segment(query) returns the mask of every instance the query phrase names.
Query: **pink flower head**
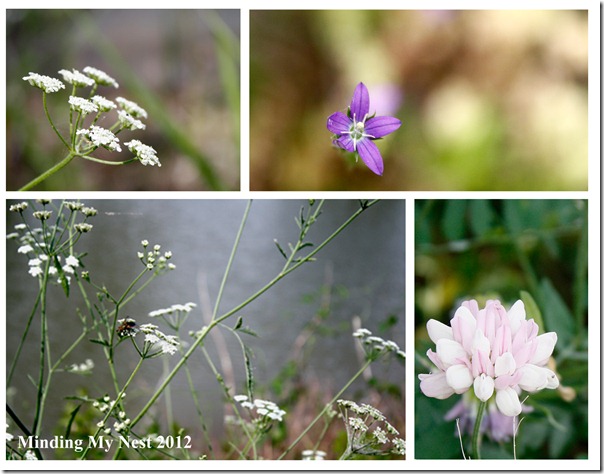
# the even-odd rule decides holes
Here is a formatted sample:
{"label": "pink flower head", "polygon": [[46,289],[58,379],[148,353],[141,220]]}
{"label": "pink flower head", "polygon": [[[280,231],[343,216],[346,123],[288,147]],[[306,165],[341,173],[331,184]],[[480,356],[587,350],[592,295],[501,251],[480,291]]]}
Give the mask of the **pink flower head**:
{"label": "pink flower head", "polygon": [[447,398],[455,393],[462,394],[473,388],[475,396],[482,401],[489,401],[494,395],[497,407],[501,413],[507,416],[517,416],[522,410],[519,394],[522,390],[533,392],[548,388],[558,388],[559,382],[555,373],[546,367],[557,340],[555,331],[538,335],[539,328],[532,318],[527,321],[523,302],[519,299],[507,312],[498,300],[488,300],[484,309],[479,309],[477,301],[465,301],[457,310],[449,326],[432,319],[428,321],[427,328],[430,339],[436,344],[436,352],[429,349],[427,355],[437,368],[432,374],[419,374],[421,391],[427,396],[442,399]]}
{"label": "pink flower head", "polygon": [[361,82],[356,86],[347,114],[337,111],[327,119],[327,129],[336,135],[333,143],[344,150],[357,153],[372,172],[379,175],[383,175],[383,160],[379,151],[373,141],[393,132],[401,126],[401,121],[394,117],[383,116],[379,117],[369,116],[370,106],[369,92],[366,86]]}

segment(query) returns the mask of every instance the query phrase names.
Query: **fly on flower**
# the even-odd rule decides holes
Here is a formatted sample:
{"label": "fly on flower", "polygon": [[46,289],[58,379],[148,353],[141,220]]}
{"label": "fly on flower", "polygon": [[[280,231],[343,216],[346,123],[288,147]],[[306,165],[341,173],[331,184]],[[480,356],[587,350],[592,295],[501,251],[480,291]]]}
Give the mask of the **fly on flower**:
{"label": "fly on flower", "polygon": [[135,320],[130,318],[118,320],[119,326],[116,331],[121,338],[134,336],[138,331]]}
{"label": "fly on flower", "polygon": [[350,105],[346,114],[339,111],[331,115],[327,121],[327,129],[335,135],[333,144],[347,151],[352,152],[359,156],[372,172],[381,176],[384,169],[382,156],[373,141],[381,138],[397,130],[401,125],[401,121],[395,117],[383,116],[376,117],[375,111],[370,117],[370,99],[367,87],[361,82],[356,86]]}

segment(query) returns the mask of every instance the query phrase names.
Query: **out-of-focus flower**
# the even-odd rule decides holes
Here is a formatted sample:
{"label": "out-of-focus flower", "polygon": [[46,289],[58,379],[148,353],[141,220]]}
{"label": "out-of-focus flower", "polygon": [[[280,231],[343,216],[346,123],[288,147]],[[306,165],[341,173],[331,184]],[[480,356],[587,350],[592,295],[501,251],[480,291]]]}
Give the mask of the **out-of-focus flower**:
{"label": "out-of-focus flower", "polygon": [[384,116],[376,117],[375,113],[369,117],[370,105],[369,93],[366,86],[361,81],[355,89],[351,103],[346,114],[338,111],[331,115],[327,121],[327,129],[336,135],[333,144],[347,151],[358,153],[363,161],[374,174],[382,175],[384,169],[382,156],[373,141],[383,137],[397,130],[401,125],[401,121],[394,117]]}
{"label": "out-of-focus flower", "polygon": [[23,77],[23,81],[24,80],[28,81],[31,85],[41,89],[47,93],[53,93],[65,88],[65,85],[59,80],[48,76],[42,75],[36,73],[30,72],[28,76]]}
{"label": "out-of-focus flower", "polygon": [[[498,442],[506,442],[513,438],[515,428],[514,417],[507,416],[501,413],[495,403],[490,403],[487,406],[480,428],[480,432],[485,434],[492,440]],[[461,400],[452,407],[445,415],[444,419],[448,421],[459,420],[459,429],[461,433],[472,434],[473,432],[478,410],[478,400],[468,391],[463,395]],[[530,413],[534,409],[527,405],[522,405],[522,413]]]}
{"label": "out-of-focus flower", "polygon": [[539,328],[533,319],[527,320],[524,305],[520,299],[507,312],[498,300],[488,300],[484,309],[479,309],[478,303],[474,300],[464,302],[456,312],[449,326],[435,320],[429,320],[427,324],[428,335],[436,345],[436,353],[429,349],[427,355],[437,368],[432,374],[419,374],[421,391],[427,396],[442,399],[448,398],[455,393],[462,394],[473,388],[474,393],[479,400],[488,402],[494,394],[497,407],[502,414],[509,417],[517,416],[522,410],[519,394],[522,390],[533,392],[548,388],[556,388],[559,384],[556,374],[546,366],[557,340],[555,331],[539,335]]}

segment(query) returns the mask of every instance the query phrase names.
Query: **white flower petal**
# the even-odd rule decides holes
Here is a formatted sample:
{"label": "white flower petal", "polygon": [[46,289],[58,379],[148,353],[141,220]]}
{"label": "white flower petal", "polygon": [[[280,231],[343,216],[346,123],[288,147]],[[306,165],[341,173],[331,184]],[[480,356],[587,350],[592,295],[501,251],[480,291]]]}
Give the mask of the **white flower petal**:
{"label": "white flower petal", "polygon": [[471,373],[470,369],[466,366],[461,364],[457,364],[452,366],[447,369],[446,374],[446,379],[449,386],[458,394],[466,392],[472,385],[474,380]]}
{"label": "white flower petal", "polygon": [[521,374],[520,380],[518,382],[518,386],[524,390],[532,392],[544,389],[548,386],[551,370],[531,364],[526,364],[518,370]]}
{"label": "white flower petal", "polygon": [[453,334],[451,326],[446,325],[439,321],[431,319],[427,322],[427,328],[428,334],[431,340],[436,344],[438,340],[443,338],[448,339],[453,339]]}
{"label": "white flower petal", "polygon": [[537,347],[532,357],[530,358],[529,363],[541,366],[542,365],[546,364],[548,360],[553,353],[554,347],[557,341],[557,334],[554,332],[549,332],[536,337]]}
{"label": "white flower petal", "polygon": [[476,396],[482,401],[486,401],[492,397],[494,390],[494,382],[493,378],[485,374],[481,374],[480,376],[475,378],[473,385]]}
{"label": "white flower petal", "polygon": [[507,313],[508,318],[510,322],[512,336],[516,334],[521,325],[522,321],[526,320],[526,314],[524,304],[522,300],[517,300]]}
{"label": "white flower petal", "polygon": [[467,354],[461,344],[453,340],[445,339],[439,339],[436,345],[437,353],[445,369],[451,366],[467,360]]}
{"label": "white flower petal", "polygon": [[512,375],[516,368],[516,364],[515,360],[513,356],[510,352],[506,352],[498,357],[495,362],[495,376],[498,377],[502,375]]}
{"label": "white flower petal", "polygon": [[507,416],[516,416],[520,414],[522,409],[519,399],[518,395],[514,389],[509,387],[502,390],[497,391],[496,396],[496,402],[497,406],[502,413]]}

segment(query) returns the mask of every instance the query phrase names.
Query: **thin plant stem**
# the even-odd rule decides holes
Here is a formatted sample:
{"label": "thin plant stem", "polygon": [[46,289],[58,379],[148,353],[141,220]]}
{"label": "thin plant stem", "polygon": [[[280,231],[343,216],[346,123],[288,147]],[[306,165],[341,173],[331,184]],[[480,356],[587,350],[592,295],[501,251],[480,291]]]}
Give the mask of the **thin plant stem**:
{"label": "thin plant stem", "polygon": [[32,180],[28,183],[19,189],[19,191],[26,191],[31,189],[37,185],[50,177],[70,163],[73,159],[78,155],[70,151],[64,159],[40,175]]}
{"label": "thin plant stem", "polygon": [[222,279],[212,316],[212,321],[216,318],[221,300],[223,291],[226,284],[227,279],[230,272],[231,266],[238,248],[241,237],[251,208],[252,200],[249,200],[246,207],[239,229],[237,233],[233,247],[227,263],[227,266]]}
{"label": "thin plant stem", "polygon": [[327,410],[333,405],[350,386],[359,376],[361,376],[366,369],[373,361],[373,359],[368,359],[365,363],[340,390],[324,407],[318,415],[313,420],[302,432],[286,449],[278,458],[279,461],[285,457],[322,417]]}
{"label": "thin plant stem", "polygon": [[481,437],[480,428],[485,411],[486,405],[487,402],[480,402],[477,414],[473,432],[472,441],[472,451],[474,458],[478,460],[481,459],[480,452],[480,447]]}
{"label": "thin plant stem", "polygon": [[82,158],[91,161],[107,165],[117,166],[131,163],[137,161],[137,159],[135,158],[118,162],[99,159],[88,155],[78,155]]}
{"label": "thin plant stem", "polygon": [[46,360],[46,344],[47,338],[46,333],[47,329],[46,318],[46,293],[51,259],[48,259],[45,264],[43,276],[40,282],[41,289],[40,298],[40,307],[41,317],[40,326],[41,330],[40,341],[40,353],[39,372],[37,390],[36,406],[35,415],[32,427],[32,432],[34,436],[39,435],[44,409],[43,405],[45,364]]}
{"label": "thin plant stem", "polygon": [[56,128],[50,116],[47,105],[47,98],[46,100],[47,95],[46,92],[43,92],[43,107],[47,118],[52,128],[62,142],[67,148],[71,150],[71,147]]}
{"label": "thin plant stem", "polygon": [[80,456],[80,460],[84,460],[87,453],[91,448],[94,443],[92,441],[96,440],[96,439],[114,410],[119,406],[119,404],[123,399],[123,395],[133,380],[136,374],[139,370],[141,368],[142,364],[145,359],[141,357],[138,362],[136,366],[128,379],[122,388],[117,395],[116,398],[115,404],[107,410],[107,414],[105,416],[102,421],[103,422],[102,426],[98,427],[95,433],[91,438],[91,442],[87,446]]}
{"label": "thin plant stem", "polygon": [[367,209],[377,202],[377,199],[362,206],[354,213],[337,229],[312,251],[306,257],[302,258],[289,268],[281,272],[267,284],[243,302],[218,318],[213,320],[201,330],[197,338],[182,358],[174,367],[168,376],[151,397],[136,417],[133,418],[130,426],[134,427],[152,406],[172,379],[204,340],[209,332],[217,325],[234,314],[264,293],[287,275],[311,259],[323,248],[337,236],[361,214]]}

